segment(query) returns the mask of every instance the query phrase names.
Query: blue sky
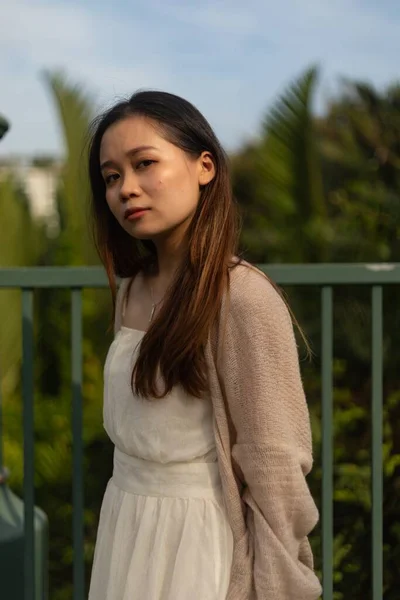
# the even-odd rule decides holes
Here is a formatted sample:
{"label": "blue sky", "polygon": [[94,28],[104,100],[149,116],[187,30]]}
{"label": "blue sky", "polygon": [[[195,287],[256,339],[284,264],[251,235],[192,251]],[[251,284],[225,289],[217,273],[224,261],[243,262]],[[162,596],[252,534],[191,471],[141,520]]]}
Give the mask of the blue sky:
{"label": "blue sky", "polygon": [[62,154],[62,138],[53,103],[41,77],[42,69],[63,69],[71,82],[82,84],[95,100],[98,111],[139,88],[161,89],[184,96],[198,106],[212,124],[224,145],[230,150],[257,134],[260,122],[268,108],[289,83],[313,64],[320,66],[320,79],[316,100],[316,109],[321,112],[329,97],[337,91],[340,76],[366,80],[380,89],[400,78],[400,12],[397,0],[237,0],[130,0],[82,0],[78,1],[64,0],[0,0],[0,112],[9,118],[13,127],[0,144],[0,155],[46,153]]}

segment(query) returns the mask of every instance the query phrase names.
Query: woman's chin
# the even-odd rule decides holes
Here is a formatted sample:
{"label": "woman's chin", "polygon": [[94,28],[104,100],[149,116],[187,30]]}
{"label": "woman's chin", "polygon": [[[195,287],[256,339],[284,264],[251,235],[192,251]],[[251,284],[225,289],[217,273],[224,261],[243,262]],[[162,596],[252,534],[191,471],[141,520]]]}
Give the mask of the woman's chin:
{"label": "woman's chin", "polygon": [[130,228],[128,232],[131,236],[139,240],[152,240],[160,235],[160,232],[149,229],[149,228],[137,226],[137,227]]}
{"label": "woman's chin", "polygon": [[120,225],[122,225],[124,230],[131,236],[138,239],[148,239],[152,237],[155,233],[153,228],[149,227],[149,225],[138,221],[136,222],[125,222]]}

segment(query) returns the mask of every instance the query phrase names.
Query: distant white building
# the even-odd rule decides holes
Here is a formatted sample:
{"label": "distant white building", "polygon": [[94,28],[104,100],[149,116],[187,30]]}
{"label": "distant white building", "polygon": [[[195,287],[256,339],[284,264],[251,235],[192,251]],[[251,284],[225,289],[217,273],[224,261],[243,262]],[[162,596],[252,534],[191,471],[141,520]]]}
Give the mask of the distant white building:
{"label": "distant white building", "polygon": [[61,167],[61,163],[45,163],[43,165],[37,165],[32,161],[21,159],[15,159],[5,160],[3,159],[0,164],[0,179],[11,174],[20,184],[25,192],[29,202],[32,217],[36,220],[45,222],[50,235],[56,235],[59,229],[59,215],[57,210],[56,197],[58,181]]}

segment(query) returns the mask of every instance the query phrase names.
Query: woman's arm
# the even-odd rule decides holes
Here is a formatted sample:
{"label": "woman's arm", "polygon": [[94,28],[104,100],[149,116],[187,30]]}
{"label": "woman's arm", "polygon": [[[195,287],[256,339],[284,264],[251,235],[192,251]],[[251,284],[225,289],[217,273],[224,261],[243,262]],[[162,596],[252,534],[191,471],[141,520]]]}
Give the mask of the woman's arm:
{"label": "woman's arm", "polygon": [[237,436],[232,451],[232,457],[242,472],[246,485],[242,498],[248,506],[247,524],[254,547],[254,583],[257,600],[317,600],[321,591],[319,582],[313,571],[313,560],[307,536],[318,521],[318,513],[305,479],[312,467],[312,447],[309,415],[301,380],[297,350],[291,319],[282,299],[266,278],[249,268],[238,267],[242,275],[232,274],[230,307],[227,316],[225,334],[223,338],[220,367],[225,389],[226,399]]}

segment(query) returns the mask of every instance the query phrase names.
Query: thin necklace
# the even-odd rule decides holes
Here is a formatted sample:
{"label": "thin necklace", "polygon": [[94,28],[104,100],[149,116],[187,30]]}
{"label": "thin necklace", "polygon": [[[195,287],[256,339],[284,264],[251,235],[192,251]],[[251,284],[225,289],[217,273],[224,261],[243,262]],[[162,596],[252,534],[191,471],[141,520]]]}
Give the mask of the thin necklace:
{"label": "thin necklace", "polygon": [[152,307],[149,320],[149,324],[151,322],[155,311],[156,307],[161,303],[162,299],[160,300],[156,303],[154,302],[153,289],[151,285],[149,283],[151,297]]}

